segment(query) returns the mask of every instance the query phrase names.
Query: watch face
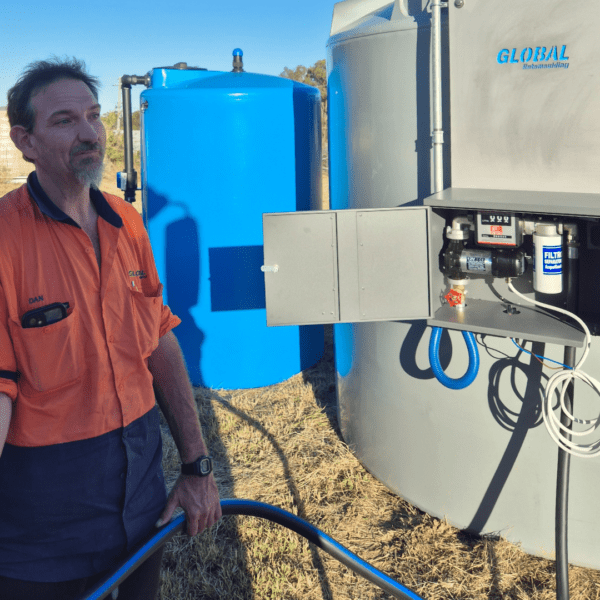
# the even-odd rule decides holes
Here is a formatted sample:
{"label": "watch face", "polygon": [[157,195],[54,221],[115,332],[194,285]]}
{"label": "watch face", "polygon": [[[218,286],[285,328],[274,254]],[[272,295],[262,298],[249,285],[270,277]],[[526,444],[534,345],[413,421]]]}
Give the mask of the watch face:
{"label": "watch face", "polygon": [[202,477],[212,473],[212,461],[210,457],[206,456],[202,456],[192,463],[182,464],[181,469],[182,473],[186,475],[194,475]]}
{"label": "watch face", "polygon": [[210,458],[207,457],[200,459],[199,464],[200,468],[200,472],[203,476],[211,473],[211,463]]}

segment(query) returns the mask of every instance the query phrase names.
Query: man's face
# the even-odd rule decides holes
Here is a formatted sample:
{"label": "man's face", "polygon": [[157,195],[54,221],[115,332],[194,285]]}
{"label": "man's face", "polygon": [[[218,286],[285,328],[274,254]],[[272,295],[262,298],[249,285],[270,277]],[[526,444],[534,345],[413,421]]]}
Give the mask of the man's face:
{"label": "man's face", "polygon": [[49,85],[36,94],[31,101],[35,115],[35,123],[31,139],[36,170],[44,171],[52,177],[59,177],[66,180],[73,176],[81,183],[98,187],[101,181],[106,140],[105,130],[100,118],[100,106],[85,83],[75,79],[62,79]]}

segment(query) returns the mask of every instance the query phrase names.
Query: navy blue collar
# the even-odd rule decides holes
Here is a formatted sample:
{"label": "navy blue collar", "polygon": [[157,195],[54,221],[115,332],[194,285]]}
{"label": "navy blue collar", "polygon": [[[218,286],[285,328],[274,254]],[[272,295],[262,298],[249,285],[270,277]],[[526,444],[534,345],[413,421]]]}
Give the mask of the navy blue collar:
{"label": "navy blue collar", "polygon": [[[53,219],[63,223],[79,227],[75,221],[56,206],[50,199],[41,186],[38,179],[35,170],[28,175],[27,186],[30,195],[35,202],[42,213]],[[112,225],[117,228],[122,227],[122,219],[112,208],[99,190],[95,188],[90,188],[90,199],[94,206],[99,216]]]}

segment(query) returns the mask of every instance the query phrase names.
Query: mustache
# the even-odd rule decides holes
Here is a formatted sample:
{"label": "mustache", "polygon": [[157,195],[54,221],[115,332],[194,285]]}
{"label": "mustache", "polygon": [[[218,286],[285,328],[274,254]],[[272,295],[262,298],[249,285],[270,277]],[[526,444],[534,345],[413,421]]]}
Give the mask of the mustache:
{"label": "mustache", "polygon": [[90,151],[97,151],[102,155],[102,148],[100,143],[96,142],[97,143],[83,143],[75,147],[71,152],[71,156],[74,156],[80,153]]}

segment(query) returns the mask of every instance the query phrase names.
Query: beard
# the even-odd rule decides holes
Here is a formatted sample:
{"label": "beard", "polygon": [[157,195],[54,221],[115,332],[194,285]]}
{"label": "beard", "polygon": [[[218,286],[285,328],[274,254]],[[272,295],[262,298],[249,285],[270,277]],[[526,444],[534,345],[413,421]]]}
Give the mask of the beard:
{"label": "beard", "polygon": [[[73,150],[70,162],[74,175],[81,184],[98,189],[101,183],[105,166],[103,161],[104,157],[104,152],[102,147],[98,144],[82,144]],[[88,150],[97,150],[100,157],[92,157],[92,156],[77,160],[77,154]]]}

